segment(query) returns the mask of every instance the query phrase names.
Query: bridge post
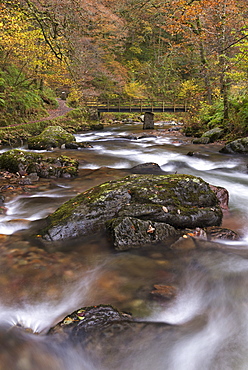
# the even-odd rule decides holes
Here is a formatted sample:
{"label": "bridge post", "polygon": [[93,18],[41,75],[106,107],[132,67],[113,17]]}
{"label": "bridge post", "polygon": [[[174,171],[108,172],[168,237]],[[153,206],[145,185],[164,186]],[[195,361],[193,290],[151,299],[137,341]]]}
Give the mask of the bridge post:
{"label": "bridge post", "polygon": [[154,129],[154,113],[152,112],[145,112],[144,115],[144,117],[143,130],[150,129]]}

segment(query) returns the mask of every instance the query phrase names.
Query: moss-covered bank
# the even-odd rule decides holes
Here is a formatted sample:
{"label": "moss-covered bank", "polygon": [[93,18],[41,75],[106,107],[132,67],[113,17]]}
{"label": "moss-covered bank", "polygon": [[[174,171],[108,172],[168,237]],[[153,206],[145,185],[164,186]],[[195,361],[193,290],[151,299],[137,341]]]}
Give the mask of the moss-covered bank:
{"label": "moss-covered bank", "polygon": [[15,174],[17,173],[21,176],[29,175],[29,174],[33,173],[37,174],[37,176],[45,178],[70,177],[75,177],[78,173],[78,161],[72,159],[66,156],[60,156],[56,158],[46,157],[39,153],[33,153],[16,149],[4,152],[0,156],[0,170],[5,170]]}
{"label": "moss-covered bank", "polygon": [[221,139],[231,141],[240,138],[248,136],[248,94],[242,95],[234,95],[229,97],[228,106],[228,120],[224,118],[224,110],[223,101],[220,99],[215,100],[212,105],[202,102],[198,111],[195,112],[187,122],[184,128],[184,133],[188,136],[200,137],[207,131],[217,128],[224,130]]}
{"label": "moss-covered bank", "polygon": [[49,126],[59,126],[72,134],[77,132],[84,131],[94,130],[103,128],[103,125],[96,122],[90,122],[87,117],[87,112],[83,109],[78,108],[69,112],[65,115],[51,120],[46,120],[46,119],[34,122],[15,125],[13,121],[13,125],[8,127],[2,127],[0,130],[0,146],[14,146],[21,145],[27,141],[28,139],[41,134],[44,129]]}

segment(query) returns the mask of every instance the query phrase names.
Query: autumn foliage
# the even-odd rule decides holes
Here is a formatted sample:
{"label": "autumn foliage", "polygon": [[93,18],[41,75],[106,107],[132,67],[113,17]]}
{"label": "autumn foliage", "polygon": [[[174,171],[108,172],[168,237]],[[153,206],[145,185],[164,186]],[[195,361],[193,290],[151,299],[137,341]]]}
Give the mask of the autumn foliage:
{"label": "autumn foliage", "polygon": [[149,1],[133,0],[121,0],[117,2],[112,0],[31,0],[9,1],[5,0],[0,4],[1,25],[0,29],[1,96],[2,106],[6,97],[4,95],[7,76],[15,71],[11,84],[15,86],[28,85],[35,89],[43,90],[46,86],[58,91],[62,89],[71,92],[82,101],[90,97],[94,99],[123,97],[136,98],[162,98],[174,102],[178,99],[184,99],[196,110],[203,102],[211,105],[217,99],[223,99],[224,119],[228,119],[230,96],[234,94],[247,94],[247,67],[248,63],[247,50],[247,0],[153,0]]}

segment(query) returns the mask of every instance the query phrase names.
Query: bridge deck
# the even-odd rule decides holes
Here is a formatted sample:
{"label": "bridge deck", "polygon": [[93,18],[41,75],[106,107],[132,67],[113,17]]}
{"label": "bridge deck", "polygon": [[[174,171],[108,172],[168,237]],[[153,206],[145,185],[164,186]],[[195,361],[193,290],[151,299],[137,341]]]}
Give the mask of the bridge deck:
{"label": "bridge deck", "polygon": [[107,107],[87,106],[90,108],[94,108],[98,110],[98,112],[144,112],[184,112],[186,111],[184,107],[163,107],[165,108],[159,107],[141,107],[143,108],[137,107]]}
{"label": "bridge deck", "polygon": [[138,100],[134,100],[127,103],[122,102],[114,100],[115,101],[99,102],[87,102],[87,107],[95,109],[100,113],[101,112],[156,112],[187,112],[186,104],[171,104],[171,105],[166,102],[162,101],[156,101],[150,102]]}

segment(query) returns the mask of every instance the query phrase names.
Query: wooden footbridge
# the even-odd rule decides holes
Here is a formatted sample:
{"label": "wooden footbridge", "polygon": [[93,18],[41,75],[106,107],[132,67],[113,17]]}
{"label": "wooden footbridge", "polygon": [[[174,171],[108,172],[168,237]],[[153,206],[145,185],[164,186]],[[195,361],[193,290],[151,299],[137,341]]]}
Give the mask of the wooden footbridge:
{"label": "wooden footbridge", "polygon": [[138,112],[142,113],[147,112],[187,112],[186,102],[180,102],[178,103],[174,102],[172,103],[163,101],[145,100],[138,100],[134,99],[129,101],[125,101],[114,99],[115,100],[97,101],[87,101],[86,106],[90,108],[97,110],[99,114],[102,112]]}

